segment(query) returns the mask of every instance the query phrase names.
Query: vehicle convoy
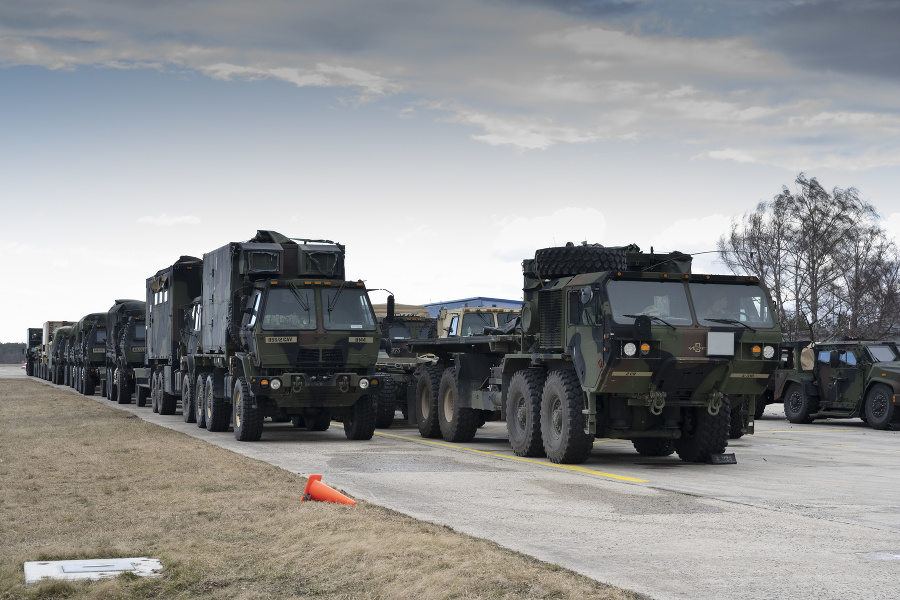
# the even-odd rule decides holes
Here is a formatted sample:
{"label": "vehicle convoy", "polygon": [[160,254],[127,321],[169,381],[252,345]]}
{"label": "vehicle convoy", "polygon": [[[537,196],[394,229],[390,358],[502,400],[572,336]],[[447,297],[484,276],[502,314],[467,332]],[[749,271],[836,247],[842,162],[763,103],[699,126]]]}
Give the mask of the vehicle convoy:
{"label": "vehicle convoy", "polygon": [[666,456],[676,452],[686,462],[706,462],[726,448],[733,410],[740,411],[742,433],[753,433],[754,399],[778,364],[781,331],[769,296],[754,277],[691,274],[691,256],[680,253],[642,253],[638,247],[612,248],[585,244],[537,250],[534,258],[523,261],[524,299],[520,322],[510,322],[502,332],[479,336],[409,341],[410,351],[437,355],[437,364],[419,369],[416,393],[416,418],[421,435],[453,441],[471,440],[483,420],[505,419],[512,449],[518,456],[546,456],[555,463],[581,463],[589,457],[595,437],[629,439],[641,455]]}
{"label": "vehicle convoy", "polygon": [[776,401],[783,401],[786,418],[793,423],[811,423],[814,419],[833,418],[860,418],[876,429],[891,429],[900,424],[900,409],[897,405],[897,399],[900,394],[900,350],[894,341],[833,341],[824,343],[794,342],[785,344],[787,359],[774,375],[774,396]]}
{"label": "vehicle convoy", "polygon": [[36,376],[40,370],[40,366],[42,338],[42,328],[27,328],[27,343],[24,351],[25,357],[25,361],[26,375],[31,376]]}
{"label": "vehicle convoy", "polygon": [[69,385],[84,395],[93,395],[97,387],[102,385],[106,378],[105,366],[106,344],[106,313],[92,313],[83,317],[74,325],[70,334],[72,338],[67,348],[67,352],[69,363]]}
{"label": "vehicle convoy", "polygon": [[146,346],[146,302],[138,300],[117,300],[107,313],[106,326],[107,330],[106,345],[106,369],[105,384],[102,391],[107,398],[122,404],[129,404],[136,388],[135,369],[144,370]]}
{"label": "vehicle convoy", "polygon": [[[255,441],[261,437],[263,421],[267,416],[315,431],[328,430],[332,418],[341,418],[348,439],[371,439],[374,429],[378,378],[373,375],[381,337],[364,283],[344,280],[345,246],[327,240],[291,239],[273,231],[260,231],[248,242],[232,242],[203,256],[202,285],[180,317],[170,311],[172,322],[165,327],[181,326],[183,345],[178,361],[153,370],[150,395],[163,405],[170,390],[180,395],[185,419],[195,418],[198,426],[222,432],[232,424],[237,441]],[[159,278],[147,284],[164,298],[167,283]],[[151,341],[162,319],[152,305]]]}
{"label": "vehicle convoy", "polygon": [[67,357],[72,325],[66,325],[54,328],[49,342],[47,346],[47,364],[45,368],[49,380],[53,383],[59,385],[68,385],[67,373],[69,373]]}
{"label": "vehicle convoy", "polygon": [[60,327],[67,326],[71,326],[74,322],[66,321],[48,321],[43,324],[42,331],[41,342],[36,365],[35,375],[46,380],[51,380],[52,373],[49,366],[50,358],[50,347],[54,332]]}

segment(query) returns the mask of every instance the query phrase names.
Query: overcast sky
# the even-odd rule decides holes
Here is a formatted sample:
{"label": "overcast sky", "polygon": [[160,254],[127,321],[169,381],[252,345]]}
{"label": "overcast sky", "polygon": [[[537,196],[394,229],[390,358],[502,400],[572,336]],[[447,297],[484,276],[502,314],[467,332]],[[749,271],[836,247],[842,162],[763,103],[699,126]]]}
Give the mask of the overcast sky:
{"label": "overcast sky", "polygon": [[[880,211],[891,234],[900,233],[900,35],[900,3],[894,1],[712,0],[458,0],[449,4],[423,0],[155,0],[4,0],[0,5],[0,245],[4,289],[0,341],[24,341],[26,327],[107,310],[116,298],[144,298],[144,279],[184,255],[198,255],[270,228],[292,237],[327,238],[346,244],[348,276],[394,292],[398,302],[414,304],[473,296],[521,298],[521,262],[538,248],[575,241],[692,252],[711,251],[734,218],[775,195],[802,171],[828,188],[853,186]],[[696,257],[694,270],[724,272],[711,253]]]}

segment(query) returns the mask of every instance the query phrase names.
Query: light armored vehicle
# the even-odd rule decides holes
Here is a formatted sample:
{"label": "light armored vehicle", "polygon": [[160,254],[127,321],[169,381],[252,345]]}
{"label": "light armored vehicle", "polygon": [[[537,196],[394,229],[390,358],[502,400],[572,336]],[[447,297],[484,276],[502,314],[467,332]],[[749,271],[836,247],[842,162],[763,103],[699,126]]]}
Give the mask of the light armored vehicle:
{"label": "light armored vehicle", "polygon": [[776,400],[783,400],[785,415],[791,423],[811,423],[814,419],[859,417],[875,429],[891,429],[900,424],[900,352],[896,343],[891,341],[834,341],[822,343],[801,343],[785,344],[790,356],[774,376],[774,396]]}
{"label": "light armored vehicle", "polygon": [[104,395],[111,400],[115,400],[121,404],[129,404],[136,388],[135,369],[143,370],[145,364],[146,342],[146,302],[138,300],[117,300],[107,313],[106,370],[106,379],[103,388]]}
{"label": "light armored vehicle", "polygon": [[27,338],[28,342],[24,351],[25,357],[26,375],[31,376],[39,376],[40,370],[40,366],[42,338],[42,328],[27,328]]}
{"label": "light armored vehicle", "polygon": [[675,452],[685,461],[704,462],[725,451],[733,410],[741,411],[741,433],[753,433],[754,399],[778,364],[781,331],[769,296],[754,277],[692,274],[690,256],[680,253],[642,253],[638,247],[614,248],[583,244],[537,250],[534,259],[523,260],[524,298],[520,324],[510,322],[503,332],[486,335],[410,342],[412,351],[435,353],[439,363],[419,370],[416,395],[417,420],[421,435],[453,441],[470,440],[484,419],[505,419],[513,452],[521,456],[545,455],[555,463],[579,463],[588,459],[595,437],[627,439],[644,455],[665,456]]}

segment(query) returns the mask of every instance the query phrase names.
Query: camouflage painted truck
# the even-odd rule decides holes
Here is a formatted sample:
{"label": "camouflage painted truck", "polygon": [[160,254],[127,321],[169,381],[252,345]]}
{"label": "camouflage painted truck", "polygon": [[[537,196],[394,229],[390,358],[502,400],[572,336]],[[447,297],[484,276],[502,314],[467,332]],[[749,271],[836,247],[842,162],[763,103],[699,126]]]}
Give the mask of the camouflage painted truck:
{"label": "camouflage painted truck", "polygon": [[774,397],[776,401],[783,400],[785,416],[793,423],[811,423],[814,419],[837,418],[860,418],[875,429],[894,429],[900,426],[900,350],[894,341],[861,341],[855,340],[819,343],[803,342],[786,343],[787,355],[785,363],[774,375]]}
{"label": "camouflage painted truck", "polygon": [[48,321],[43,324],[41,345],[39,359],[38,371],[37,375],[43,379],[49,381],[53,381],[53,372],[50,365],[51,361],[51,343],[53,339],[54,332],[61,327],[73,325],[75,323],[68,321]]}
{"label": "camouflage painted truck", "polygon": [[70,370],[68,366],[68,348],[70,340],[72,325],[58,327],[54,329],[48,345],[48,356],[47,371],[51,382],[58,385],[68,385],[68,374]]}
{"label": "camouflage painted truck", "polygon": [[93,395],[98,387],[104,384],[106,377],[105,365],[106,355],[106,312],[102,313],[92,313],[83,317],[74,325],[70,334],[73,338],[67,349],[70,362],[70,385],[83,395]]}
{"label": "camouflage painted truck", "polygon": [[370,440],[374,432],[377,388],[375,365],[381,337],[364,282],[345,280],[345,246],[326,240],[292,239],[273,231],[260,231],[249,241],[231,243],[204,255],[202,295],[191,307],[185,334],[191,349],[181,361],[182,397],[193,403],[198,425],[213,431],[225,431],[232,423],[237,441],[255,441],[261,438],[264,417],[291,421],[312,431],[326,431],[333,417],[341,419],[347,439]]}
{"label": "camouflage painted truck", "polygon": [[145,363],[146,341],[146,302],[138,300],[117,300],[107,313],[106,370],[106,383],[104,391],[107,398],[116,401],[120,404],[130,404],[132,396],[136,389],[135,369],[143,370]]}
{"label": "camouflage painted truck", "polygon": [[743,432],[753,433],[753,402],[778,364],[781,331],[769,296],[754,277],[691,274],[691,257],[681,253],[642,253],[638,247],[569,246],[537,250],[534,258],[523,261],[524,299],[520,323],[501,334],[410,342],[411,350],[436,354],[439,362],[420,371],[416,391],[416,416],[421,435],[453,441],[470,441],[483,420],[505,419],[512,449],[519,456],[546,456],[555,463],[581,463],[588,459],[595,437],[630,440],[641,455],[666,456],[676,452],[684,462],[707,462],[726,449],[733,409],[741,411]]}
{"label": "camouflage painted truck", "polygon": [[42,338],[42,328],[27,328],[27,343],[24,351],[25,359],[26,375],[31,376],[38,376],[40,370],[40,366]]}

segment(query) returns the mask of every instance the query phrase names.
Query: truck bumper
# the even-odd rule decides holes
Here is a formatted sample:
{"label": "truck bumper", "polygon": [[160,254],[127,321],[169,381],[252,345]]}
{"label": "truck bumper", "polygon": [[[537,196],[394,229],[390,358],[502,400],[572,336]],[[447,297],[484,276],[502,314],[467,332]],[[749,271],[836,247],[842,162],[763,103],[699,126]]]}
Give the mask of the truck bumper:
{"label": "truck bumper", "polygon": [[353,373],[338,373],[330,376],[301,373],[285,373],[269,377],[259,375],[247,377],[252,396],[264,396],[274,401],[279,408],[334,407],[352,406],[361,397],[368,394],[377,394],[381,383],[381,376],[366,376]]}

